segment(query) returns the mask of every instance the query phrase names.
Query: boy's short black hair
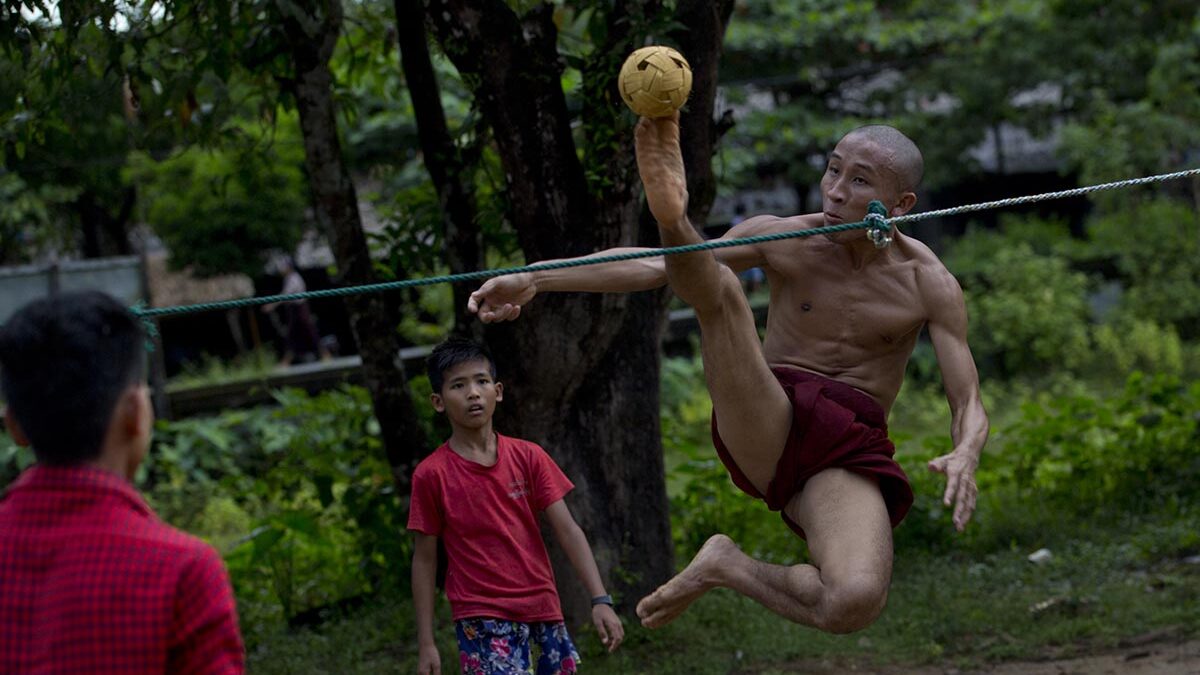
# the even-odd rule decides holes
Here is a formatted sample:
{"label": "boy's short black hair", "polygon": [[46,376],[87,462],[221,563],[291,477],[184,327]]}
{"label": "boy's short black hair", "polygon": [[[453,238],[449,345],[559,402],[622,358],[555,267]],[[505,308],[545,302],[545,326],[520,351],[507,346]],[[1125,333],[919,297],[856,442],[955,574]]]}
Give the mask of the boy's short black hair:
{"label": "boy's short black hair", "polygon": [[144,330],[127,307],[104,293],[88,291],[66,293],[33,301],[14,314],[0,330],[0,387],[6,402],[22,431],[28,438],[40,463],[66,465],[83,463],[99,457],[118,398],[131,385],[144,380]]}
{"label": "boy's short black hair", "polygon": [[458,337],[450,337],[435,347],[427,358],[426,363],[427,371],[433,393],[440,393],[443,385],[445,372],[460,363],[482,359],[488,361],[491,378],[496,379],[496,369],[495,362],[489,350],[483,345],[469,339]]}

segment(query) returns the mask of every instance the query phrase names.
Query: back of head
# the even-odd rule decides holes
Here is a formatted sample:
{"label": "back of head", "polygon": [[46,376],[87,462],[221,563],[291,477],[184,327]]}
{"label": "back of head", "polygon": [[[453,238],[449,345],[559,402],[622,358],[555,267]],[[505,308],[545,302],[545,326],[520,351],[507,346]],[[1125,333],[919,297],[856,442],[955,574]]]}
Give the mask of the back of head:
{"label": "back of head", "polygon": [[845,137],[863,137],[883,149],[887,156],[888,166],[898,179],[898,187],[901,192],[915,191],[922,181],[924,169],[923,156],[916,144],[898,129],[887,125],[867,125],[850,131]]}
{"label": "back of head", "polygon": [[124,390],[144,379],[144,333],[138,321],[122,303],[100,292],[74,292],[33,301],[14,314],[0,330],[0,386],[9,409],[32,446],[40,463],[64,466],[86,462],[98,458],[116,405]]}
{"label": "back of head", "polygon": [[494,380],[496,376],[495,361],[486,347],[472,340],[459,337],[451,337],[435,347],[427,358],[426,363],[427,371],[433,393],[440,393],[444,382],[445,373],[455,366],[461,363],[478,360],[484,360],[488,362],[491,376]]}

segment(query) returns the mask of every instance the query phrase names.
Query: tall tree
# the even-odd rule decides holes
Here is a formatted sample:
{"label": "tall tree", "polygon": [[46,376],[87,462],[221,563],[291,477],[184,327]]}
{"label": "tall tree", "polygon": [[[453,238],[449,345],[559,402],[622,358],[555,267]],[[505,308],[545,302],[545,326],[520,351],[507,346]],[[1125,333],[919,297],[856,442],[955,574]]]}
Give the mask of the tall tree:
{"label": "tall tree", "polygon": [[[317,0],[311,3],[276,0],[273,5],[288,46],[293,76],[282,81],[294,98],[301,122],[309,184],[316,217],[332,241],[340,277],[348,284],[368,284],[378,282],[363,229],[356,190],[342,153],[334,97],[334,81],[329,64],[341,30],[343,18],[341,0]],[[397,356],[397,329],[400,319],[400,306],[396,294],[349,295],[346,300],[363,363],[364,379],[371,394],[387,455],[398,483],[405,487],[417,458],[428,446],[416,414],[403,364]]]}
{"label": "tall tree", "polygon": [[[403,71],[416,118],[424,163],[436,189],[441,208],[446,257],[451,273],[474,271],[483,267],[483,252],[475,198],[471,185],[470,167],[451,135],[441,101],[437,78],[429,52],[424,24],[424,13],[419,0],[395,0],[394,4],[398,42],[401,52]],[[453,288],[455,330],[460,333],[473,332],[475,322],[465,309],[471,288],[460,284]]]}
{"label": "tall tree", "polygon": [[[658,245],[654,223],[642,213],[632,142],[632,120],[617,96],[616,75],[626,55],[653,33],[665,38],[671,20],[684,27],[676,34],[696,68],[693,97],[683,123],[688,130],[690,187],[695,188],[691,209],[694,222],[702,224],[712,199],[710,159],[714,132],[712,101],[722,38],[733,2],[681,2],[672,17],[659,2],[571,3],[520,3],[521,12],[502,0],[427,0],[425,12],[443,50],[474,90],[477,105],[493,132],[507,181],[508,215],[527,261],[575,256],[610,247]],[[632,294],[554,294],[540,298],[516,324],[488,329],[509,393],[504,428],[543,444],[577,484],[569,505],[590,538],[609,587],[622,596],[625,611],[673,572],[658,416],[660,342],[667,292],[656,291]],[[582,89],[579,137],[563,83],[565,61],[579,69]],[[587,600],[577,584],[563,584],[563,610],[575,621],[587,615]],[[560,51],[560,25],[570,25],[585,33],[591,49],[574,53]],[[553,553],[561,581],[573,578],[560,551]]]}

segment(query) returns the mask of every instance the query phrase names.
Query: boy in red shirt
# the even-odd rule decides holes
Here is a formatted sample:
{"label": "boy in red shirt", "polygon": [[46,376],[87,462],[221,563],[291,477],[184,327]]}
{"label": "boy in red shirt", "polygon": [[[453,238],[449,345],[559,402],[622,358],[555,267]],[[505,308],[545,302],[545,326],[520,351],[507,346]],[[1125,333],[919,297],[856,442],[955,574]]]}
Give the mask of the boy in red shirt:
{"label": "boy in red shirt", "polygon": [[243,672],[243,650],[232,591],[222,560],[212,547],[159,521],[130,482],[149,447],[153,418],[144,372],[144,334],[136,318],[121,303],[99,292],[66,294],[29,303],[0,328],[0,374],[8,431],[19,445],[31,445],[38,461],[10,485],[0,501],[0,673],[175,673],[234,674]]}
{"label": "boy in red shirt", "polygon": [[437,541],[442,538],[448,559],[445,587],[456,625],[463,674],[528,673],[531,663],[531,640],[541,648],[536,675],[575,674],[579,657],[564,625],[548,554],[539,529],[537,515],[543,513],[592,598],[592,619],[608,651],[615,650],[623,638],[623,625],[613,610],[585,535],[562,500],[573,485],[543,449],[536,444],[494,433],[492,421],[496,403],[503,398],[503,385],[495,380],[495,363],[485,348],[471,341],[451,338],[434,349],[427,362],[435,410],[446,414],[453,430],[450,439],[419,464],[413,475],[408,527],[417,537],[411,577],[417,621],[420,675],[440,674],[440,659],[433,636]]}

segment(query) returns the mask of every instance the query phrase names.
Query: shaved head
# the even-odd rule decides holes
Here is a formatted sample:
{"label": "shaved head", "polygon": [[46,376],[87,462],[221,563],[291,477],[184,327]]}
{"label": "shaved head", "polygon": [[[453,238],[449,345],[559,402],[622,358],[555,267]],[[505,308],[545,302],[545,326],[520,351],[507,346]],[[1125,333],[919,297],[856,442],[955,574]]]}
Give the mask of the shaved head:
{"label": "shaved head", "polygon": [[923,176],[923,156],[915,143],[896,128],[885,125],[868,125],[853,130],[844,136],[843,140],[852,137],[869,141],[883,150],[886,167],[895,176],[900,192],[915,191]]}

